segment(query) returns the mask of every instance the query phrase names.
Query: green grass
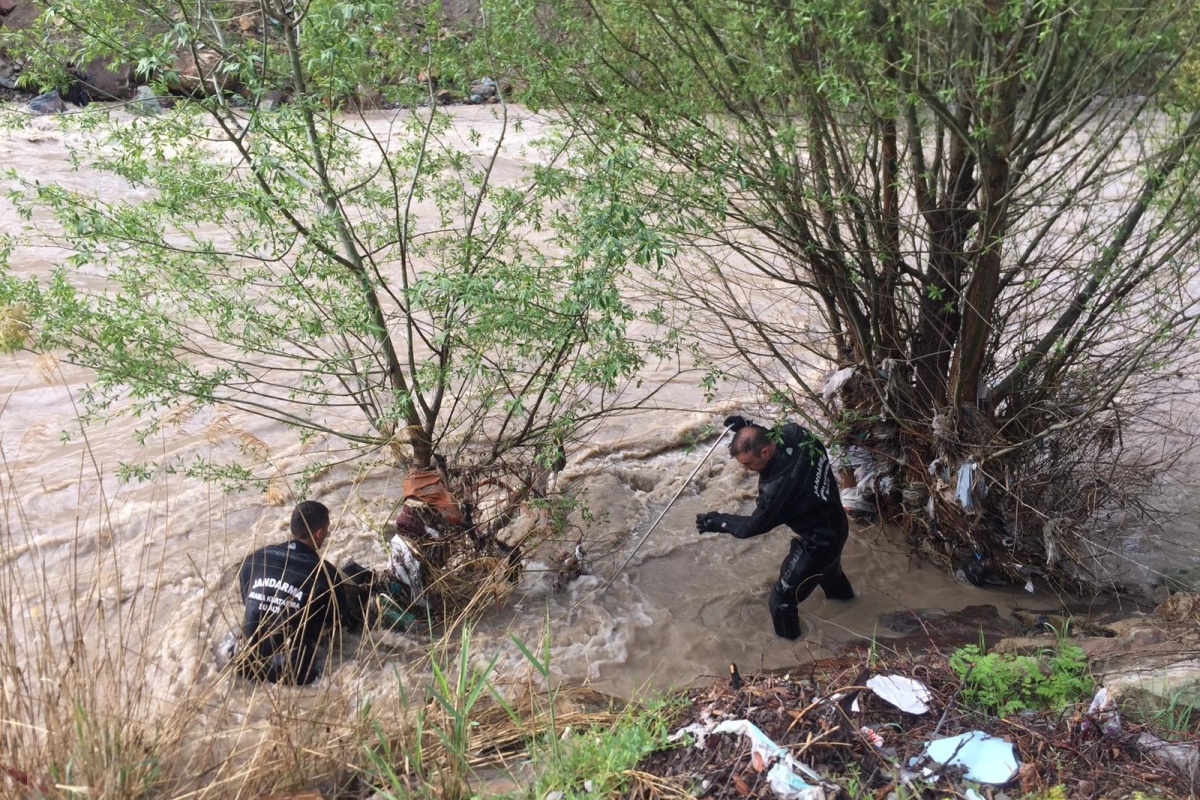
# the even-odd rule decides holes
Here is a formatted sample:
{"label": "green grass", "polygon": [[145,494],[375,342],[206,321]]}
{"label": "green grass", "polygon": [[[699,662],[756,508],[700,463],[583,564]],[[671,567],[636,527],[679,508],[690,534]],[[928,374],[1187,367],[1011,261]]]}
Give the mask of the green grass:
{"label": "green grass", "polygon": [[593,800],[599,798],[624,796],[629,788],[630,771],[649,753],[673,746],[668,742],[669,724],[679,700],[658,700],[642,706],[630,706],[611,726],[587,728],[568,732],[553,747],[543,746],[536,748],[533,763],[535,777],[528,796],[541,798],[552,792],[561,791],[563,800]]}
{"label": "green grass", "polygon": [[400,687],[398,700],[412,711],[407,729],[398,735],[376,724],[374,741],[365,749],[362,776],[387,800],[418,798],[449,800],[467,797],[481,782],[475,758],[482,746],[500,736],[495,712],[498,706],[511,724],[510,730],[525,731],[523,752],[513,760],[509,773],[522,790],[510,796],[544,798],[549,792],[562,792],[562,799],[618,797],[628,789],[631,769],[648,753],[668,747],[669,723],[682,698],[632,705],[602,724],[562,725],[554,710],[559,693],[551,685],[549,636],[545,634],[536,650],[513,638],[541,687],[518,709],[494,682],[495,657],[480,667],[474,657],[470,627],[463,627],[455,651],[443,647],[430,664],[435,679],[425,692],[424,702],[417,702]]}
{"label": "green grass", "polygon": [[1134,691],[1128,693],[1122,700],[1122,713],[1131,713],[1132,718],[1143,720],[1161,737],[1171,740],[1193,740],[1200,732],[1200,714],[1197,714],[1194,702],[1191,696],[1177,691],[1172,692],[1162,697],[1147,693]]}

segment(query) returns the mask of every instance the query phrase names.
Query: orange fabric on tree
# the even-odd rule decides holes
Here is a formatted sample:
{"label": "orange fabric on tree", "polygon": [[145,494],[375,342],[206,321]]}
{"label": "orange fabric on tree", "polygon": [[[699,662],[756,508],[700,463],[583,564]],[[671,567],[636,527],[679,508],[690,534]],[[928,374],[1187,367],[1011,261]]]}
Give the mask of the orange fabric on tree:
{"label": "orange fabric on tree", "polygon": [[412,498],[422,501],[436,509],[449,523],[461,523],[464,517],[461,507],[446,485],[440,472],[436,469],[413,469],[406,474],[403,480],[404,499]]}

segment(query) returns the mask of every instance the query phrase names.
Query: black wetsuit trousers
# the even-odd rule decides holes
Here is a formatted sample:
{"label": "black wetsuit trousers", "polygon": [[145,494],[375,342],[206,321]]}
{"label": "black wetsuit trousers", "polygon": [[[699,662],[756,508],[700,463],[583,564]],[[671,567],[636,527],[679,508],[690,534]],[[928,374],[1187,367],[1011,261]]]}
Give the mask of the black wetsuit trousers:
{"label": "black wetsuit trousers", "polygon": [[246,654],[237,662],[237,672],[243,677],[256,681],[300,685],[310,684],[320,676],[320,651],[303,648],[297,653],[283,652],[264,657],[256,654]]}
{"label": "black wetsuit trousers", "polygon": [[847,600],[854,598],[853,588],[840,566],[841,548],[825,551],[810,551],[801,539],[793,537],[788,555],[781,565],[779,579],[772,588],[769,599],[769,608],[776,635],[793,640],[802,636],[798,607],[819,585],[828,599]]}

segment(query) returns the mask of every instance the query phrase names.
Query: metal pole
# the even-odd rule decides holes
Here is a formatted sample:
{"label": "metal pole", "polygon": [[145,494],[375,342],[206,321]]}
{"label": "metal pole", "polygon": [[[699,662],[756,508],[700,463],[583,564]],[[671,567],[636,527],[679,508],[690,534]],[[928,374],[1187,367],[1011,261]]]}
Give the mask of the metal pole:
{"label": "metal pole", "polygon": [[654,522],[646,532],[630,554],[618,568],[601,591],[607,591],[615,581],[616,577],[622,572],[636,554],[651,533],[658,525],[698,472],[700,468],[704,465],[732,427],[728,426],[720,435],[700,462],[696,466]]}

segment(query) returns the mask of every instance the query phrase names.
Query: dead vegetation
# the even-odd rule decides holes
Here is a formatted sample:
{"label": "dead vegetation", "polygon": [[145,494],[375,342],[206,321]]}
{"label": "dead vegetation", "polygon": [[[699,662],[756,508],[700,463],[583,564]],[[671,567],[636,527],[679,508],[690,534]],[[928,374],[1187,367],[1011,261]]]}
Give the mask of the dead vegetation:
{"label": "dead vegetation", "polygon": [[[959,700],[960,683],[941,654],[902,656],[859,651],[800,667],[788,674],[758,674],[745,678],[736,689],[729,679],[717,679],[709,688],[691,691],[677,727],[736,719],[749,720],[801,762],[815,769],[824,779],[826,798],[927,798],[960,797],[972,786],[980,797],[1016,796],[1077,798],[1142,796],[1168,798],[1194,796],[1192,776],[1178,764],[1155,754],[1142,737],[1147,727],[1127,724],[1116,736],[1106,735],[1084,707],[1021,713],[1002,720],[970,711]],[[661,751],[646,759],[632,776],[635,787],[630,796],[645,800],[698,796],[715,800],[776,797],[768,786],[765,764],[754,758],[745,737],[709,734],[702,749],[689,745]],[[1021,766],[1015,780],[1002,788],[964,782],[961,768],[942,769],[932,778],[919,772],[926,741],[977,729],[1012,743]],[[863,685],[871,675],[899,673],[925,682],[933,696],[932,711],[922,716],[908,715],[879,698]],[[1194,750],[1200,743],[1194,735],[1175,733],[1183,748]]]}

